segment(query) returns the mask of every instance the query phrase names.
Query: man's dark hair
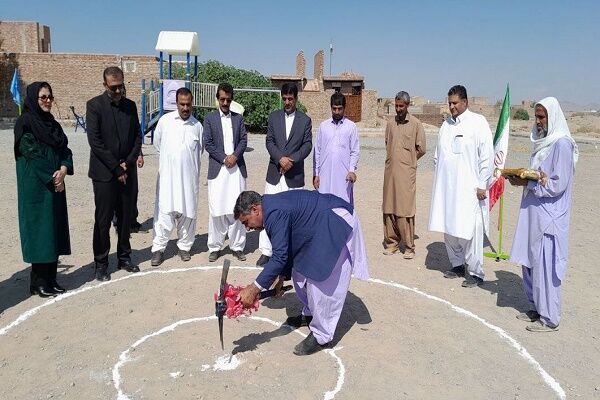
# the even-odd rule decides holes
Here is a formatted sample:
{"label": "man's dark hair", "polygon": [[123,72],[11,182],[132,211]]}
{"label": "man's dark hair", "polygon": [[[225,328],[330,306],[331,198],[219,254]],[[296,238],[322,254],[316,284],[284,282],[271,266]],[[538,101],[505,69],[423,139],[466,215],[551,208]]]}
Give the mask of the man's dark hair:
{"label": "man's dark hair", "polygon": [[448,96],[457,95],[458,95],[459,99],[463,100],[467,100],[467,91],[465,87],[461,85],[456,85],[452,87],[451,87],[448,92]]}
{"label": "man's dark hair", "polygon": [[184,87],[180,87],[176,92],[176,103],[178,100],[179,96],[190,96],[191,99],[193,99],[193,97],[192,93],[189,88]]}
{"label": "man's dark hair", "polygon": [[346,100],[345,96],[341,93],[340,92],[336,92],[331,96],[330,101],[330,105],[331,107],[336,106],[340,106],[345,107],[346,105]]}
{"label": "man's dark hair", "polygon": [[119,77],[124,78],[124,76],[123,72],[119,67],[115,66],[110,66],[112,67],[108,67],[104,70],[103,75],[104,82],[106,82],[108,76]]}
{"label": "man's dark hair", "polygon": [[234,217],[236,220],[239,219],[240,215],[247,215],[250,213],[252,206],[262,205],[262,196],[256,192],[252,191],[243,191],[238,197],[235,204],[234,209]]}
{"label": "man's dark hair", "polygon": [[292,83],[285,83],[281,88],[281,95],[287,95],[292,94],[297,100],[298,94],[298,88],[296,84]]}
{"label": "man's dark hair", "polygon": [[223,91],[227,94],[231,95],[231,99],[233,100],[234,94],[232,85],[228,83],[220,83],[217,88],[216,97],[218,100],[219,98],[219,91]]}

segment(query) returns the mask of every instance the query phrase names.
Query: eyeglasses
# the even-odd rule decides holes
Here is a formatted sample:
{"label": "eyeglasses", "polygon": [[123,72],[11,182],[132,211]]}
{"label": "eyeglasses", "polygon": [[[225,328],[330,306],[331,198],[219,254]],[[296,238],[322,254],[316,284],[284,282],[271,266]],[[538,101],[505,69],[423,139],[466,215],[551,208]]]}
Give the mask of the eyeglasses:
{"label": "eyeglasses", "polygon": [[42,100],[44,102],[50,100],[48,101],[52,101],[54,100],[54,96],[50,95],[49,96],[45,95],[41,96],[38,96],[38,99]]}

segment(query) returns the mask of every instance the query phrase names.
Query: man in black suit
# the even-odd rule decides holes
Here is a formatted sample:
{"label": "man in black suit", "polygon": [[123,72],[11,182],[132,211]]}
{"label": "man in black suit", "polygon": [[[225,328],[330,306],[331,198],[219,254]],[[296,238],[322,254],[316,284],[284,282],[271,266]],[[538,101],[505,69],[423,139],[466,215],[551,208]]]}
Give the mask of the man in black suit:
{"label": "man in black suit", "polygon": [[219,105],[219,109],[206,115],[204,122],[203,140],[205,148],[209,155],[208,176],[208,186],[209,220],[207,245],[209,250],[209,261],[214,263],[219,257],[224,247],[225,236],[229,236],[229,245],[234,257],[241,261],[245,261],[246,257],[243,252],[246,240],[246,231],[242,224],[234,218],[233,213],[236,200],[240,193],[246,190],[247,171],[243,155],[247,146],[247,134],[244,123],[243,116],[230,110],[233,99],[233,87],[227,83],[222,83],[218,86],[216,95]]}
{"label": "man in black suit", "polygon": [[[295,189],[303,189],[305,184],[304,167],[304,159],[309,156],[312,148],[312,123],[310,117],[297,109],[298,89],[295,84],[286,83],[282,86],[281,93],[284,109],[275,111],[270,114],[268,120],[268,127],[266,139],[266,147],[269,153],[270,157],[266,178],[265,194],[272,194]],[[257,262],[257,266],[262,266],[268,262],[272,254],[272,247],[268,236],[264,230],[259,235],[259,248],[262,254]]]}
{"label": "man in black suit", "polygon": [[117,67],[108,67],[103,72],[105,92],[87,102],[86,116],[88,129],[88,139],[90,146],[90,159],[88,176],[92,179],[95,205],[95,219],[93,239],[94,259],[96,264],[95,276],[98,281],[111,280],[108,271],[108,256],[110,249],[110,237],[109,233],[113,214],[116,213],[119,227],[117,248],[118,268],[137,273],[140,269],[131,263],[130,255],[131,249],[129,238],[130,234],[130,226],[134,205],[135,184],[137,177],[137,159],[140,154],[141,146],[140,128],[136,105],[133,101],[123,97],[124,77],[122,70]]}

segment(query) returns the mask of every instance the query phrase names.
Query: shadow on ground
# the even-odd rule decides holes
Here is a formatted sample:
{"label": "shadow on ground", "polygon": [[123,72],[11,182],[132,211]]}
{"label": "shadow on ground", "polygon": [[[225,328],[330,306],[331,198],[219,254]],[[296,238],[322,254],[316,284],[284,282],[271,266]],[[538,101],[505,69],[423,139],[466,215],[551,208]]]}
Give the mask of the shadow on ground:
{"label": "shadow on ground", "polygon": [[[355,324],[366,325],[373,321],[365,304],[360,298],[349,291],[347,295],[334,337],[331,343],[332,346],[337,345],[341,340],[352,328]],[[252,333],[243,337],[238,340],[233,342],[236,346],[232,351],[233,354],[256,350],[261,345],[269,342],[275,338],[289,334],[293,329],[287,325],[283,325],[275,330],[258,333]],[[302,310],[302,305],[294,293],[287,293],[281,299],[270,298],[263,301],[261,305],[269,308],[285,310],[286,313],[285,318],[292,316],[299,315]]]}

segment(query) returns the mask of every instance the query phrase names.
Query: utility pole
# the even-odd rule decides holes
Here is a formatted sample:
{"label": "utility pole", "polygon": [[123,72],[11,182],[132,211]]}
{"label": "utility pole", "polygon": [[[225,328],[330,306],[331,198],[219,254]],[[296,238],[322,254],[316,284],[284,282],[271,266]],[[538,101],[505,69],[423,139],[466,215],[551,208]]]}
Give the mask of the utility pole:
{"label": "utility pole", "polygon": [[331,77],[332,73],[332,66],[333,48],[333,43],[331,38],[330,43],[330,50],[329,67],[329,74]]}

